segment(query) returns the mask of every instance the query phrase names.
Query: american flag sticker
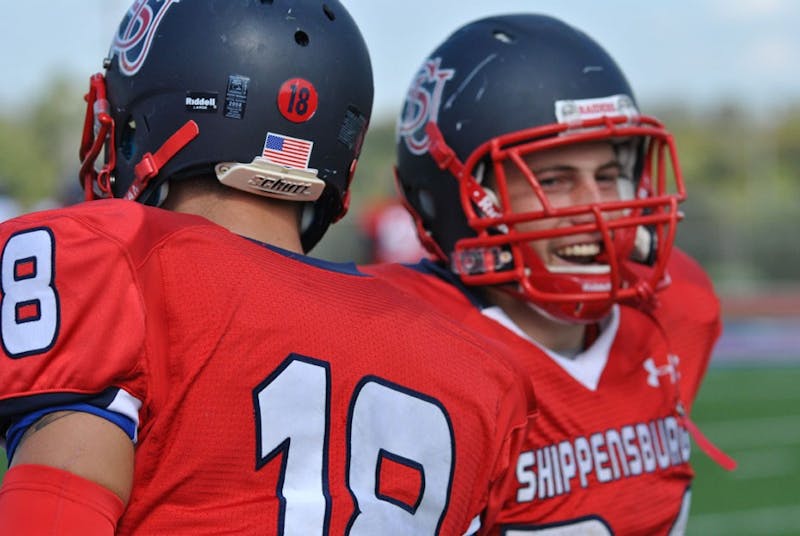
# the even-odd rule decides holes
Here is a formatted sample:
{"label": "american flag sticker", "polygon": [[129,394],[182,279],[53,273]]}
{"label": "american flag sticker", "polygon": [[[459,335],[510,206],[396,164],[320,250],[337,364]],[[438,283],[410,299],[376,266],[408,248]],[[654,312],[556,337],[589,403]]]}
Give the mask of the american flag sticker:
{"label": "american flag sticker", "polygon": [[313,145],[312,141],[294,138],[269,132],[267,135],[263,151],[263,156],[273,163],[300,169],[307,169]]}

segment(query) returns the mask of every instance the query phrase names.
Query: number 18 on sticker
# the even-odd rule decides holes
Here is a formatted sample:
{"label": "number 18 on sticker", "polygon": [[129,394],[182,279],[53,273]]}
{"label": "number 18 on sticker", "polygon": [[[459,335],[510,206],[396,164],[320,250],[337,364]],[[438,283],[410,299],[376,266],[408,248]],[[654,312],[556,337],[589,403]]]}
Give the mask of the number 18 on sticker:
{"label": "number 18 on sticker", "polygon": [[318,103],[318,95],[314,86],[307,80],[300,78],[292,78],[283,83],[279,91],[277,104],[282,115],[287,119],[293,122],[298,123],[307,121],[313,116],[317,109]]}

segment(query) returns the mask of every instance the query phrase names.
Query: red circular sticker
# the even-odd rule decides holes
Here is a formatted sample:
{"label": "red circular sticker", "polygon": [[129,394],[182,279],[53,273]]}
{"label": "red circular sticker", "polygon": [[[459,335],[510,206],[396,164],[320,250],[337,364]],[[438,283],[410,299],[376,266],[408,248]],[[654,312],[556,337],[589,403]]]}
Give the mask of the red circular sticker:
{"label": "red circular sticker", "polygon": [[287,119],[293,122],[298,123],[304,122],[310,119],[316,112],[318,105],[318,95],[316,90],[310,82],[301,78],[292,78],[283,83],[279,91],[277,104],[282,115]]}

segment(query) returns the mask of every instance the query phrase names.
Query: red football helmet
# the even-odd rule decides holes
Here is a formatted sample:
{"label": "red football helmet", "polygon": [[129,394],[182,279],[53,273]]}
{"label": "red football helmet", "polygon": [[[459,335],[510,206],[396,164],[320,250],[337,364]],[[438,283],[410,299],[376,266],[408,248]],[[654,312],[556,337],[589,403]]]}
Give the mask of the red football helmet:
{"label": "red football helmet", "polygon": [[[583,33],[551,17],[527,14],[491,17],[468,24],[455,32],[430,55],[413,79],[399,119],[396,175],[407,206],[415,217],[422,242],[469,285],[498,285],[526,300],[549,316],[572,322],[592,322],[603,317],[614,303],[629,300],[648,300],[667,283],[666,266],[681,215],[677,207],[686,197],[673,139],[657,119],[640,115],[626,77],[605,50]],[[567,206],[554,205],[526,160],[540,151],[600,140],[611,143],[620,168],[617,199]],[[579,235],[595,237],[588,247],[573,250],[572,259],[550,266],[535,251],[535,242]],[[509,168],[525,178],[539,209],[520,213],[512,212],[507,179]],[[580,223],[531,228],[527,223],[567,220]]]}

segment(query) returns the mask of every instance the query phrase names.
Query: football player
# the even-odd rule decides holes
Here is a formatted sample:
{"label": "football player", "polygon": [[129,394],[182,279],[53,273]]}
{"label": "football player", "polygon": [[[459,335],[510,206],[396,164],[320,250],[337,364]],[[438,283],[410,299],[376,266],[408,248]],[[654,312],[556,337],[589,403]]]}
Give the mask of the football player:
{"label": "football player", "polygon": [[733,463],[703,439],[688,417],[720,329],[720,309],[712,284],[699,265],[673,245],[685,191],[672,137],[657,119],[641,114],[626,77],[608,53],[585,33],[547,15],[519,14],[479,19],[456,30],[426,58],[412,80],[399,118],[396,174],[402,194],[417,223],[420,237],[437,260],[408,267],[387,265],[368,268],[422,299],[434,302],[450,316],[518,356],[536,386],[539,412],[516,464],[516,485],[511,506],[504,511],[497,530],[505,534],[678,534],[686,524],[693,473],[689,461],[691,432],[723,464]]}
{"label": "football player", "polygon": [[356,24],[339,1],[136,0],[119,26],[102,73],[91,78],[81,156],[86,202],[67,208],[26,215],[0,225],[0,342],[0,427],[11,465],[0,488],[0,534],[49,534],[278,534],[285,535],[466,534],[491,525],[513,482],[513,466],[534,399],[524,373],[449,319],[349,264],[327,263],[305,255],[347,208],[348,190],[371,112],[374,85],[367,49]]}

